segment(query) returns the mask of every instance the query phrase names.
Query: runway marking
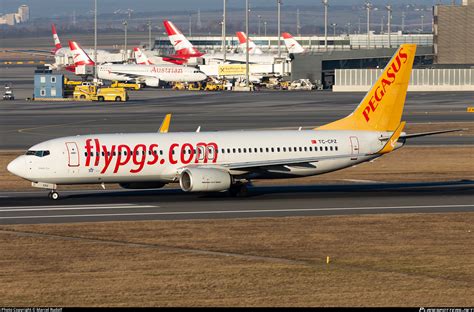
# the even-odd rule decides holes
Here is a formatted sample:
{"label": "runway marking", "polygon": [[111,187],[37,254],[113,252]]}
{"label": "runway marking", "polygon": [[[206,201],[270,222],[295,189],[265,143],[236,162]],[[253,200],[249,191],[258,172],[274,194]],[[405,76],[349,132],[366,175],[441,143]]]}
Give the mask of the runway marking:
{"label": "runway marking", "polygon": [[153,205],[148,205],[126,204],[115,204],[99,205],[81,205],[63,206],[57,205],[59,206],[16,206],[4,207],[0,208],[0,212],[8,212],[31,211],[45,211],[66,210],[92,210],[111,209],[115,209],[138,208],[159,208],[159,206]]}
{"label": "runway marking", "polygon": [[49,215],[27,216],[20,216],[0,217],[0,219],[20,219],[43,218],[57,218],[100,217],[110,217],[131,216],[164,215],[190,215],[207,214],[207,215],[216,214],[251,213],[286,212],[298,212],[321,211],[330,211],[373,210],[384,210],[419,209],[442,208],[467,208],[471,207],[474,208],[474,204],[465,204],[461,205],[441,205],[419,206],[400,206],[378,207],[355,207],[351,208],[347,207],[321,208],[291,209],[245,210],[234,210],[212,211],[192,211],[186,212],[182,211],[172,212],[126,213],[116,214],[98,214],[76,215]]}

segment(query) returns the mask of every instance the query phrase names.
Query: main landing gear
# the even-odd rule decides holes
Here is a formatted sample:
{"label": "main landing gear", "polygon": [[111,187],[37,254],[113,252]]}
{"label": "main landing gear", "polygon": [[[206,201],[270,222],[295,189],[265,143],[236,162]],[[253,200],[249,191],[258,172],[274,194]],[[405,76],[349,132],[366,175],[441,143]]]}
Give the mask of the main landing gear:
{"label": "main landing gear", "polygon": [[248,185],[250,185],[250,183],[236,182],[231,186],[229,190],[229,194],[233,197],[247,197],[248,195]]}

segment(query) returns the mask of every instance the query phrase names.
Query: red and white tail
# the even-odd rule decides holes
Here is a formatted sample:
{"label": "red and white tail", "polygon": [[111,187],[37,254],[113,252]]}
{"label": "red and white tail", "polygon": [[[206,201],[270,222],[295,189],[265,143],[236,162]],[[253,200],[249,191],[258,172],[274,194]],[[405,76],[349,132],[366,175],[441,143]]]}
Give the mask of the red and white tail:
{"label": "red and white tail", "polygon": [[141,49],[137,47],[136,47],[132,50],[134,50],[134,55],[136,64],[147,65],[153,65],[153,62],[150,61],[143,51],[141,51]]}
{"label": "red and white tail", "polygon": [[74,41],[69,41],[69,46],[71,51],[73,55],[74,64],[75,66],[86,65],[94,65],[94,62],[88,55],[79,45],[79,44]]}
{"label": "red and white tail", "polygon": [[185,58],[196,57],[202,56],[204,54],[198,50],[191,44],[177,27],[171,22],[167,20],[164,20],[163,23],[169,38],[178,56]]}
{"label": "red and white tail", "polygon": [[291,34],[287,32],[283,32],[282,35],[284,41],[289,53],[295,54],[304,53],[305,51],[303,47],[295,40]]}
{"label": "red and white tail", "polygon": [[62,48],[62,46],[60,42],[59,37],[58,37],[55,25],[56,24],[52,24],[52,30],[53,38],[55,46],[55,48],[51,51],[53,55],[54,54],[57,53],[55,52]]}
{"label": "red and white tail", "polygon": [[[236,32],[236,34],[239,40],[239,47],[243,50],[241,51],[245,51],[246,47],[246,43],[247,37],[245,33],[243,32]],[[263,53],[250,38],[248,39],[249,43],[249,54],[261,54]]]}

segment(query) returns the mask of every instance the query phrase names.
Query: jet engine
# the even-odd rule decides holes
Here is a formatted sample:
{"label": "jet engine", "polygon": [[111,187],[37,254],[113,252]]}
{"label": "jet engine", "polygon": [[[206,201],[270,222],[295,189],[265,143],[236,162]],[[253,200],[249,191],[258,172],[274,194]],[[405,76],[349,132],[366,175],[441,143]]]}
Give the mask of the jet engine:
{"label": "jet engine", "polygon": [[149,77],[151,78],[146,78],[145,81],[146,86],[151,87],[157,87],[159,86],[159,82],[160,82],[158,78],[153,78]]}
{"label": "jet engine", "polygon": [[183,170],[180,176],[180,185],[183,191],[188,192],[211,192],[224,191],[229,189],[232,182],[232,178],[229,172],[223,170],[210,168],[187,168]]}

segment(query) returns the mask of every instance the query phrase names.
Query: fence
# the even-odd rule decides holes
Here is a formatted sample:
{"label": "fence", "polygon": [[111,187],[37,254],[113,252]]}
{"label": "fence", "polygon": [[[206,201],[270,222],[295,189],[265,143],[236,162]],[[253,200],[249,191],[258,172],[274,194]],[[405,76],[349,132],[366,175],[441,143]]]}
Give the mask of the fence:
{"label": "fence", "polygon": [[[409,86],[408,91],[474,91],[474,69],[413,69]],[[333,87],[333,92],[368,91],[370,87],[375,84],[383,69],[335,69],[335,83]]]}

